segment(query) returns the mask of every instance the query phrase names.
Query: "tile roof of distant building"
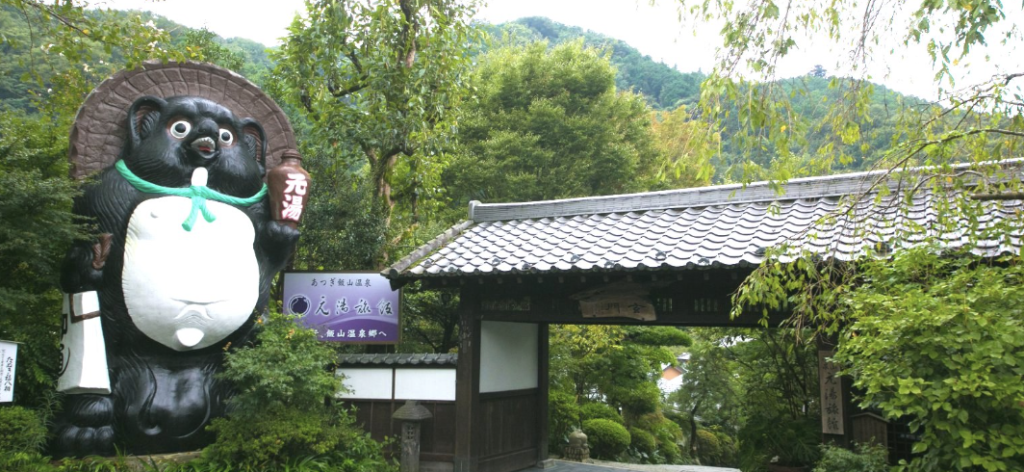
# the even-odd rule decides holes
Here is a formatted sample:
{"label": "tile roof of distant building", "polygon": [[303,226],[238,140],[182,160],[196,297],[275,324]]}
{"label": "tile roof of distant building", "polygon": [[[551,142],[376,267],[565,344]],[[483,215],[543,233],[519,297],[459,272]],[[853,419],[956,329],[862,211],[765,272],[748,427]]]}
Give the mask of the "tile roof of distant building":
{"label": "tile roof of distant building", "polygon": [[339,366],[395,367],[426,366],[456,366],[458,354],[424,354],[398,353],[396,354],[340,354],[338,362]]}

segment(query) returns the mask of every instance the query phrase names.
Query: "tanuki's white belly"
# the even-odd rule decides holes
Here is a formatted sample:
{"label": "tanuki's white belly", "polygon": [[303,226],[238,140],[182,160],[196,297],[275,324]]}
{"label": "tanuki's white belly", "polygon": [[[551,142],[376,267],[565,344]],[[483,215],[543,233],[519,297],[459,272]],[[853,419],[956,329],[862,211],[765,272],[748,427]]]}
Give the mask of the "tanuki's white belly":
{"label": "tanuki's white belly", "polygon": [[205,204],[217,219],[211,223],[198,216],[190,232],[181,227],[193,207],[190,198],[168,196],[144,201],[135,210],[130,219],[127,230],[122,285],[128,312],[135,325],[148,337],[178,351],[200,349],[217,343],[238,329],[251,315],[258,299],[259,269],[253,247],[255,234],[252,222],[241,210],[209,199]]}

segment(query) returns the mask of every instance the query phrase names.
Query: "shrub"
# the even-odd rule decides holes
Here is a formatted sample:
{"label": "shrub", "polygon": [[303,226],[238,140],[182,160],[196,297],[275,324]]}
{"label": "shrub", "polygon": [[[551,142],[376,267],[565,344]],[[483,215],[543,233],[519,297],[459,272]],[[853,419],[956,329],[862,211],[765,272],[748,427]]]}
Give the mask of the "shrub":
{"label": "shrub", "polygon": [[683,457],[684,457],[678,444],[671,442],[659,444],[659,449],[667,464],[679,464],[683,463]]}
{"label": "shrub", "polygon": [[624,424],[623,419],[616,409],[604,403],[596,402],[589,402],[579,406],[580,418],[583,421],[594,419],[605,419],[613,421],[619,424]]}
{"label": "shrub", "polygon": [[737,459],[737,447],[734,439],[722,431],[715,430],[713,432],[715,436],[719,441],[720,447],[720,455],[718,461],[715,465],[722,466],[732,466],[736,465]]}
{"label": "shrub", "polygon": [[590,447],[592,456],[601,459],[613,459],[627,449],[631,442],[630,434],[625,427],[611,420],[605,419],[594,419],[583,422],[583,431],[588,437],[588,443]]}
{"label": "shrub", "polygon": [[47,464],[40,452],[45,443],[47,432],[43,418],[33,410],[18,406],[0,407],[0,470],[8,472],[24,472],[44,470]]}
{"label": "shrub", "polygon": [[637,421],[635,425],[639,428],[649,432],[654,435],[659,445],[669,443],[676,443],[682,439],[683,435],[681,427],[676,423],[668,419],[660,412],[641,416]]}
{"label": "shrub", "polygon": [[683,434],[682,430],[678,424],[668,419],[663,412],[656,412],[643,415],[636,419],[634,426],[639,429],[651,434],[655,438],[658,452],[660,452],[660,459],[667,463],[681,463],[683,458],[678,444],[683,438]]}
{"label": "shrub", "polygon": [[699,429],[697,432],[696,444],[697,448],[696,455],[701,464],[708,465],[715,465],[720,462],[721,454],[721,444],[717,436],[711,431],[704,429]]}
{"label": "shrub", "polygon": [[0,407],[0,453],[4,454],[21,452],[25,453],[34,452],[39,452],[45,443],[47,431],[43,420],[36,412],[20,406]]}
{"label": "shrub", "polygon": [[[667,422],[672,423],[672,426],[666,427],[678,432],[678,438],[674,442],[681,444],[691,444],[691,438],[689,438],[689,432],[690,419],[689,414],[682,412],[671,410],[663,410],[663,416]],[[689,454],[688,448],[680,450],[684,459],[688,458]]]}
{"label": "shrub", "polygon": [[256,345],[239,348],[225,357],[225,370],[221,375],[235,384],[238,394],[229,401],[230,409],[228,417],[214,420],[208,428],[217,434],[217,440],[204,450],[204,458],[211,463],[230,465],[232,470],[267,470],[313,457],[327,456],[335,459],[332,470],[343,472],[378,472],[395,468],[383,458],[383,447],[355,425],[353,418],[345,409],[330,407],[330,399],[341,390],[341,382],[327,366],[333,363],[335,355],[331,347],[318,341],[314,330],[302,327],[291,317],[272,313],[258,334]]}
{"label": "shrub", "polygon": [[552,390],[549,395],[549,448],[553,451],[560,451],[568,442],[568,436],[580,423],[580,409],[573,394],[563,391]]}
{"label": "shrub", "polygon": [[820,419],[811,417],[795,420],[785,417],[770,415],[753,415],[740,430],[737,438],[739,444],[738,459],[741,470],[752,471],[764,470],[769,460],[778,456],[778,465],[787,466],[809,466],[819,461],[821,452],[818,447],[820,440]]}
{"label": "shrub", "polygon": [[650,462],[654,460],[655,453],[658,448],[657,441],[654,436],[648,432],[632,426],[628,431],[631,439],[630,447],[638,453],[641,459]]}
{"label": "shrub", "polygon": [[[217,433],[217,440],[205,449],[205,456],[212,462],[232,463],[263,468],[286,463],[295,459],[313,456],[337,456],[352,460],[352,467],[337,470],[354,471],[378,471],[373,465],[388,467],[383,458],[381,445],[373,441],[361,429],[354,425],[354,419],[345,409],[339,408],[313,414],[302,409],[278,406],[266,409],[261,417],[252,418],[242,421],[237,418],[217,418],[209,428]],[[353,451],[363,451],[360,455]]]}
{"label": "shrub", "polygon": [[859,445],[856,453],[841,447],[821,445],[822,457],[812,472],[885,472],[889,469],[887,463],[887,452],[884,448],[868,444],[869,445]]}

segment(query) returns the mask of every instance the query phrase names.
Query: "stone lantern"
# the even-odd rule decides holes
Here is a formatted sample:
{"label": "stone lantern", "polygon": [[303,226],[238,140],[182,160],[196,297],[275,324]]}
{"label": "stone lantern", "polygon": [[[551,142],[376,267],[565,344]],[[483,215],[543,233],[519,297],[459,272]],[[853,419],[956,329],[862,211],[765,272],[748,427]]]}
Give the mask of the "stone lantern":
{"label": "stone lantern", "polygon": [[587,435],[578,428],[568,435],[569,444],[564,449],[564,459],[580,462],[585,462],[589,460],[589,447],[587,443]]}
{"label": "stone lantern", "polygon": [[393,413],[392,419],[402,421],[400,464],[400,472],[420,472],[420,444],[421,423],[426,420],[431,419],[432,415],[429,410],[414,400],[408,400],[405,404]]}

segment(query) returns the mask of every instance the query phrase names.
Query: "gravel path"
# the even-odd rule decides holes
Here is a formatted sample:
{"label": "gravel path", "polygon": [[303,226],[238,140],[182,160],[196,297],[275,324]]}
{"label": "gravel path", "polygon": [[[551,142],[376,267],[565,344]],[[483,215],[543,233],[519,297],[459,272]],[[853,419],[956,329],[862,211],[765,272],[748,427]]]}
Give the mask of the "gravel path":
{"label": "gravel path", "polygon": [[740,472],[739,469],[719,467],[715,467],[692,465],[663,465],[641,464],[633,464],[610,462],[597,460],[593,460],[593,464],[609,467],[641,472]]}
{"label": "gravel path", "polygon": [[633,464],[594,460],[587,464],[582,464],[577,462],[554,460],[553,467],[546,469],[534,468],[528,469],[524,472],[622,472],[628,471],[633,472],[740,472],[738,469],[689,465],[663,465]]}

